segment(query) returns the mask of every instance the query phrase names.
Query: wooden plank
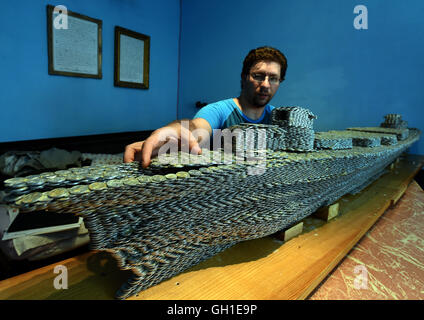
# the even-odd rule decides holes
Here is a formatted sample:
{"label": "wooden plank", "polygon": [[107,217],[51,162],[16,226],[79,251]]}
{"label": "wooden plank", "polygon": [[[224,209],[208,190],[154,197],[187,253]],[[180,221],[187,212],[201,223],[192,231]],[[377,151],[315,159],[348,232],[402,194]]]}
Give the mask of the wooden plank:
{"label": "wooden plank", "polygon": [[408,186],[409,185],[404,184],[400,186],[397,192],[394,196],[391,201],[391,206],[397,205],[396,204],[403,195],[405,192]]}
{"label": "wooden plank", "polygon": [[[28,272],[24,274],[0,281],[0,300],[10,299],[17,300],[48,300],[101,299],[113,299],[115,292],[120,285],[126,281],[131,274],[131,271],[123,271],[118,269],[115,259],[109,253],[97,251],[92,251],[39,269]],[[55,278],[61,274],[54,272],[54,268],[59,265],[63,265],[67,268],[68,278],[68,289],[55,290],[54,283]]]}
{"label": "wooden plank", "polygon": [[[424,156],[410,156],[401,160],[396,169],[388,173],[356,195],[346,195],[339,200],[339,216],[326,223],[322,222],[317,228],[307,227],[301,235],[286,242],[269,237],[242,242],[172,278],[142,292],[130,299],[266,299],[305,299],[350,250],[385,211],[399,195],[399,190],[408,185],[424,163]],[[119,270],[113,258],[105,252],[92,252],[60,262],[68,268],[68,290],[56,290],[53,285],[54,278],[59,275],[53,273],[55,264],[15,277],[0,282],[0,299],[112,299],[117,289],[128,279],[130,272]]]}

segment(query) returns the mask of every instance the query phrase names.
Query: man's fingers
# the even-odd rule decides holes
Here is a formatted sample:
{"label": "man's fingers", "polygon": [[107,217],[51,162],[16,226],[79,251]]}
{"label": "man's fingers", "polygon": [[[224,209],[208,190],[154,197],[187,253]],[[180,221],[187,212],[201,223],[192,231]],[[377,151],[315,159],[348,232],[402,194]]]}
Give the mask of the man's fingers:
{"label": "man's fingers", "polygon": [[132,162],[135,160],[140,159],[140,154],[143,143],[143,141],[139,142],[136,142],[126,146],[123,159],[124,163]]}
{"label": "man's fingers", "polygon": [[[157,155],[160,152],[168,152],[168,150],[174,150],[173,146],[178,147],[178,142],[180,145],[180,150],[196,155],[201,154],[201,149],[198,140],[201,141],[205,139],[201,134],[194,135],[189,129],[189,124],[174,128],[176,127],[164,127],[157,130],[147,139],[143,142],[135,143],[127,146],[124,156],[124,162],[141,161],[142,167],[146,168],[150,165],[152,157]],[[205,130],[207,138],[209,137],[208,132]],[[167,144],[163,150],[160,148],[166,144]]]}
{"label": "man's fingers", "polygon": [[152,136],[148,138],[143,145],[141,151],[141,160],[142,166],[143,168],[147,168],[150,165],[152,153],[154,146],[154,139],[152,139]]}
{"label": "man's fingers", "polygon": [[196,155],[202,154],[201,153],[201,149],[197,141],[195,140],[191,140],[189,145],[190,153]]}
{"label": "man's fingers", "polygon": [[182,127],[181,130],[181,150],[184,151],[197,155],[201,153],[201,149],[197,140],[194,136],[191,131],[186,128]]}
{"label": "man's fingers", "polygon": [[124,163],[128,163],[134,161],[135,152],[127,146],[125,150],[124,157],[123,156],[123,161]]}
{"label": "man's fingers", "polygon": [[142,156],[141,152],[142,146],[141,148],[137,153],[136,151],[134,161],[136,161],[141,162],[142,160]]}

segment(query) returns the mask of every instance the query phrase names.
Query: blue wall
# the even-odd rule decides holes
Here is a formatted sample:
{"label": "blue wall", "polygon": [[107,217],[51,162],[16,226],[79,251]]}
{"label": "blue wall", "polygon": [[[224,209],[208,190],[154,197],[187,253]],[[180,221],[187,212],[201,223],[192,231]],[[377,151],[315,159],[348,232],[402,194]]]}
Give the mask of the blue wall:
{"label": "blue wall", "polygon": [[[180,0],[148,0],[66,0],[62,1],[26,0],[0,4],[0,107],[1,111],[0,142],[155,129],[175,119],[185,117],[191,118],[197,110],[194,105],[197,100],[211,102],[238,95],[240,90],[240,73],[243,59],[250,49],[263,45],[271,45],[281,49],[287,56],[289,64],[286,80],[273,100],[274,105],[298,105],[310,108],[318,117],[315,123],[315,130],[341,129],[351,126],[378,125],[386,113],[401,113],[411,126],[424,130],[424,120],[421,109],[424,98],[422,87],[424,75],[424,25],[422,21],[424,2],[420,0],[399,1],[395,0],[265,0],[260,2],[251,0],[182,0],[180,26]],[[68,9],[103,21],[103,76],[102,80],[48,75],[46,16],[46,4],[65,5]],[[113,83],[114,25],[151,35],[150,90],[141,90],[115,87]],[[367,5],[369,13],[369,30],[356,30],[353,26],[353,8],[359,4]],[[411,152],[424,154],[424,138],[412,148]],[[181,45],[178,44],[181,26]]]}
{"label": "blue wall", "polygon": [[[137,1],[133,0],[73,0],[49,1],[21,0],[19,1],[1,1],[0,8],[0,119],[0,142],[96,134],[155,129],[175,119],[177,106],[178,61],[180,16],[180,3],[176,0]],[[69,10],[98,19],[103,20],[102,45],[103,79],[90,79],[52,75],[48,74],[46,4],[56,5],[63,4]],[[151,36],[150,88],[145,90],[115,87],[113,83],[114,71],[114,29],[116,25]]]}
{"label": "blue wall", "polygon": [[[210,1],[182,0],[182,24],[179,117],[192,117],[197,110],[194,105],[197,100],[209,102],[236,96],[240,93],[240,75],[243,59],[250,49],[263,45],[269,45],[279,48],[288,57],[288,69],[286,78],[272,102],[276,106],[299,105],[310,109],[319,117],[315,122],[315,130],[343,129],[350,126],[378,126],[386,113],[401,113],[410,126],[424,130],[423,104],[424,100],[424,41],[424,0],[410,0],[403,2],[396,0],[320,0],[265,0],[260,2],[253,0],[216,0]],[[356,30],[353,26],[354,16],[353,9],[358,3],[368,7],[368,30]],[[424,137],[410,149],[412,153],[424,154]]]}

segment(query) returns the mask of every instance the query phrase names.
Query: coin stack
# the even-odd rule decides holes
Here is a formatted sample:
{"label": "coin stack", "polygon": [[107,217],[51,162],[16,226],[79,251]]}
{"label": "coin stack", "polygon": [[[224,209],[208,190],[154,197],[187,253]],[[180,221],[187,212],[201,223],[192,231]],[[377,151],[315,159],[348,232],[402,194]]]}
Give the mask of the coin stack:
{"label": "coin stack", "polygon": [[379,125],[382,127],[388,128],[403,129],[408,127],[408,123],[406,121],[402,120],[402,118],[400,114],[387,114],[385,117],[385,121]]}
{"label": "coin stack", "polygon": [[381,137],[382,135],[366,132],[352,131],[344,130],[346,131],[329,131],[329,133],[337,135],[341,137],[347,137],[352,139],[352,142],[353,146],[364,147],[376,147],[381,145]]}
{"label": "coin stack", "polygon": [[316,132],[315,135],[314,145],[315,149],[329,149],[333,150],[350,149],[353,147],[352,138],[350,137],[343,136],[333,132]]}
{"label": "coin stack", "polygon": [[233,149],[238,152],[242,152],[248,150],[261,150],[265,149],[274,150],[282,150],[302,152],[314,151],[314,140],[313,121],[316,117],[309,110],[298,107],[281,107],[279,108],[274,108],[271,113],[271,117],[272,125],[243,123],[229,128],[235,138],[233,141]]}
{"label": "coin stack", "polygon": [[375,133],[392,134],[396,135],[397,140],[404,140],[408,138],[409,134],[409,129],[407,128],[394,128],[374,127],[354,127],[350,128],[347,128],[347,130],[357,131],[370,132]]}
{"label": "coin stack", "polygon": [[281,107],[275,108],[271,111],[271,124],[278,125],[282,127],[300,127],[304,128],[313,129],[313,120],[317,118],[311,111],[305,108],[299,107]]}
{"label": "coin stack", "polygon": [[314,151],[314,138],[313,121],[317,118],[310,110],[299,107],[280,107],[278,108],[274,108],[271,112],[271,123],[274,125],[278,125],[287,131],[284,137],[285,145],[283,150],[296,151]]}

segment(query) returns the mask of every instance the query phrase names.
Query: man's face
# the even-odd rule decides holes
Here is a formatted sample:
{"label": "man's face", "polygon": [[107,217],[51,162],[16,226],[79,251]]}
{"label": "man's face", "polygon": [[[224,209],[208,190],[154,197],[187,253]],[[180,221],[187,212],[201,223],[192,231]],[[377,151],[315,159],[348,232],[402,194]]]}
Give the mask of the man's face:
{"label": "man's face", "polygon": [[250,104],[256,107],[264,107],[270,101],[277,91],[280,83],[280,77],[281,67],[279,63],[271,61],[259,61],[251,67],[250,72],[243,81],[243,85],[242,94]]}

